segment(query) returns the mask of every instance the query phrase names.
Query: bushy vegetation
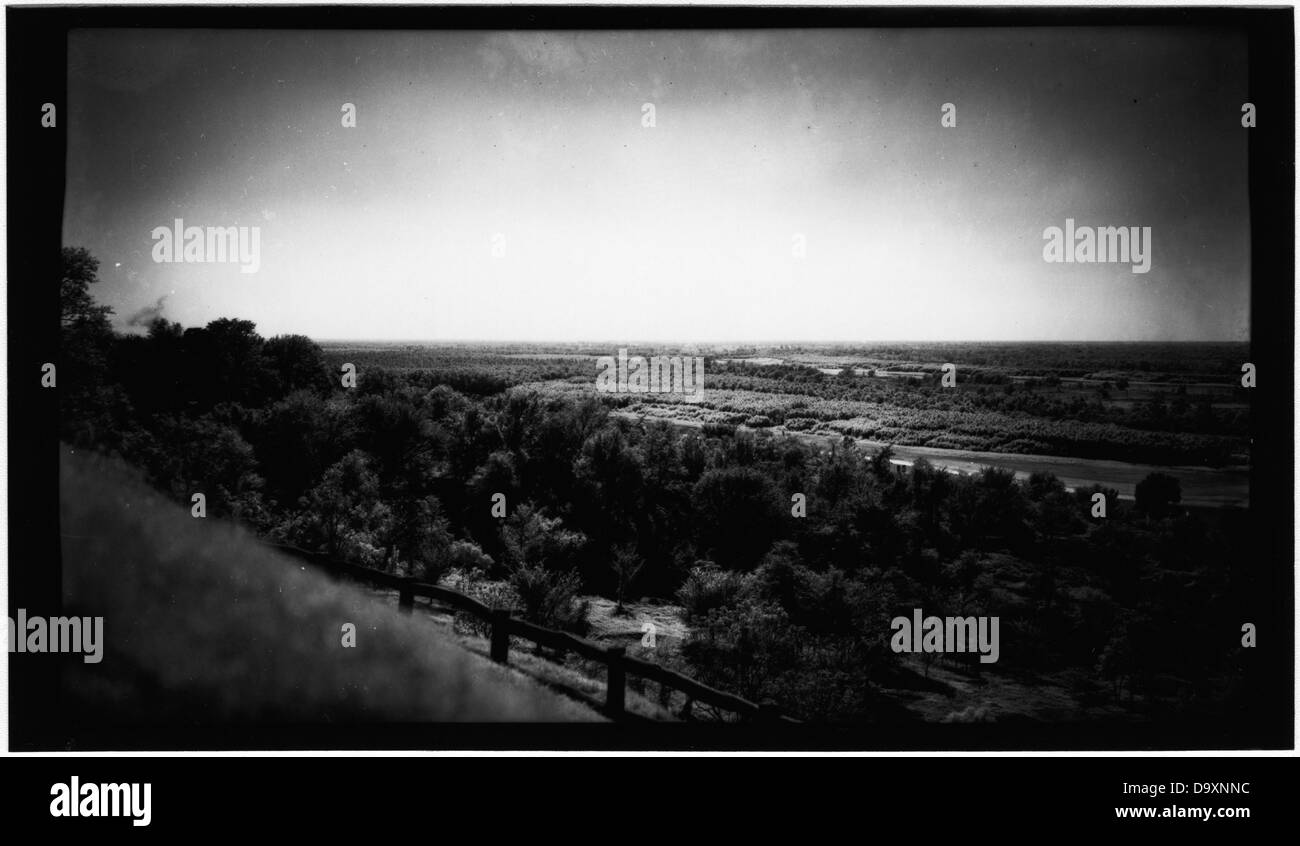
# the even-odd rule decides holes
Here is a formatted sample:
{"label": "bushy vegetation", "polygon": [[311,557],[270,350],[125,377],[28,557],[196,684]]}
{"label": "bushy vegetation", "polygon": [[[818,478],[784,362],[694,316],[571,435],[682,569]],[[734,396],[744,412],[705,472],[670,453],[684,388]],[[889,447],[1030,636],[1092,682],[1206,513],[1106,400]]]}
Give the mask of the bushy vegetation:
{"label": "bushy vegetation", "polygon": [[[935,615],[999,615],[1002,621],[1001,673],[1068,674],[1112,703],[1156,717],[1174,708],[1220,715],[1242,696],[1223,619],[1246,619],[1259,576],[1244,556],[1247,518],[1235,512],[1200,518],[1179,507],[1175,481],[1151,477],[1131,505],[1105,489],[1069,491],[1051,475],[1020,480],[994,468],[968,478],[941,472],[920,461],[909,471],[891,466],[888,452],[866,453],[848,437],[827,448],[724,424],[691,431],[609,414],[627,398],[569,397],[518,387],[515,380],[536,374],[537,359],[520,359],[519,371],[490,371],[463,349],[439,367],[358,365],[356,388],[346,388],[317,345],[298,337],[262,339],[248,321],[220,320],[189,330],[158,320],[144,337],[117,337],[75,296],[77,350],[105,365],[62,392],[65,439],[119,454],[184,503],[195,490],[207,493],[209,515],[236,519],[262,535],[388,570],[453,583],[495,604],[511,604],[537,623],[582,632],[587,620],[582,596],[678,598],[692,630],[682,655],[702,679],[812,719],[856,721],[898,717],[884,691],[920,684],[906,660],[888,650],[889,620],[918,606]],[[906,401],[907,387],[889,400],[951,436],[1032,437],[1001,411],[983,410],[979,393],[947,401],[939,388]],[[818,420],[822,403],[876,390],[846,379],[801,378],[802,399],[760,412],[773,419]],[[575,358],[558,357],[540,364],[557,379],[572,376]],[[756,377],[725,371],[708,388],[726,397],[728,380],[750,384]],[[882,410],[876,434],[892,435],[919,422],[896,426]],[[68,271],[89,284],[84,257],[71,253]],[[1094,492],[1105,496],[1106,519],[1091,517]],[[793,515],[791,496],[807,497],[806,516]],[[1101,423],[1088,438],[1116,437]],[[1033,437],[1054,438],[1040,419]],[[967,662],[956,669],[978,675],[982,666]],[[493,512],[503,495],[506,516]]]}

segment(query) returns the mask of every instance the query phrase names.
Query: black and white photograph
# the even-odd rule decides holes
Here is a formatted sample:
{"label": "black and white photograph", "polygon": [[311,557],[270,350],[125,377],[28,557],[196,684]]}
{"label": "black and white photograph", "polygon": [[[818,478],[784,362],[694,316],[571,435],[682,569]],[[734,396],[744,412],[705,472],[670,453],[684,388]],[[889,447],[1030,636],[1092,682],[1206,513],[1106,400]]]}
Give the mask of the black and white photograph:
{"label": "black and white photograph", "polygon": [[[257,748],[354,748],[362,731],[369,747],[912,750],[1293,748],[1293,54],[1271,54],[1251,14],[1152,19],[1080,10],[847,14],[676,9],[676,15],[466,16],[312,16],[213,8],[194,21],[144,9],[58,32],[55,85],[14,74],[14,14],[9,14],[9,667],[45,691],[32,744],[70,749]],[[32,569],[57,572],[57,604],[21,593]],[[46,132],[60,173],[25,165],[17,134],[34,149]],[[12,741],[34,708],[11,685]],[[37,446],[18,419],[50,420]]]}

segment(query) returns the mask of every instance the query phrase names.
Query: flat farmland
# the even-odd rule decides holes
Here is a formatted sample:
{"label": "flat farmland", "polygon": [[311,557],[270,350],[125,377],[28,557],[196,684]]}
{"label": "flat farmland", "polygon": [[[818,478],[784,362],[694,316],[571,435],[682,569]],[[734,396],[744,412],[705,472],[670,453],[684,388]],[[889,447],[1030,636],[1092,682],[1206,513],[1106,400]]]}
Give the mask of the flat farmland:
{"label": "flat farmland", "polygon": [[[565,399],[599,399],[624,417],[662,420],[683,427],[727,426],[789,436],[824,446],[848,436],[870,451],[892,444],[897,463],[910,464],[920,457],[952,473],[973,473],[986,466],[1010,470],[1023,479],[1034,473],[1052,473],[1071,489],[1100,484],[1131,500],[1138,482],[1155,471],[1178,478],[1185,505],[1242,506],[1249,504],[1250,391],[1240,385],[1241,364],[1249,354],[1245,344],[1017,344],[649,345],[597,342],[561,344],[324,344],[327,355],[337,363],[418,374],[430,387],[442,383],[479,396],[516,388]],[[705,358],[705,391],[701,402],[687,402],[678,394],[600,394],[595,387],[599,356],[615,356],[621,348],[631,355],[696,355]],[[941,384],[945,363],[956,367],[957,385]]]}

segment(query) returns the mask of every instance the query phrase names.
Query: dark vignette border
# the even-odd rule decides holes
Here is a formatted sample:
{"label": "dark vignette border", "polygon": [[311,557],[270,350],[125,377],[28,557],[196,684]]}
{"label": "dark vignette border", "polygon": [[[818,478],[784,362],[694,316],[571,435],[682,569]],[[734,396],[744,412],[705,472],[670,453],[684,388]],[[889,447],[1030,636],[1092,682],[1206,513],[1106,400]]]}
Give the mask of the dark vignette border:
{"label": "dark vignette border", "polygon": [[1251,355],[1263,378],[1252,408],[1253,447],[1251,513],[1256,559],[1270,570],[1272,605],[1256,615],[1261,644],[1243,658],[1273,671],[1257,694],[1264,719],[1219,725],[1059,726],[923,726],[882,732],[872,728],[725,729],[687,726],[455,725],[199,725],[182,729],[77,727],[60,718],[58,662],[10,658],[10,741],[12,750],[333,749],[655,749],[1030,750],[1291,749],[1294,742],[1293,396],[1290,388],[1294,345],[1294,14],[1291,8],[904,8],[350,7],[7,7],[8,314],[9,386],[9,615],[21,606],[56,615],[61,610],[57,395],[39,387],[39,364],[57,359],[59,291],[44,281],[57,279],[64,203],[65,128],[41,129],[38,117],[42,102],[66,103],[67,32],[80,27],[346,29],[706,29],[889,27],[1151,26],[1238,29],[1249,35],[1249,93],[1260,114],[1259,126],[1249,131],[1249,187],[1251,218]]}

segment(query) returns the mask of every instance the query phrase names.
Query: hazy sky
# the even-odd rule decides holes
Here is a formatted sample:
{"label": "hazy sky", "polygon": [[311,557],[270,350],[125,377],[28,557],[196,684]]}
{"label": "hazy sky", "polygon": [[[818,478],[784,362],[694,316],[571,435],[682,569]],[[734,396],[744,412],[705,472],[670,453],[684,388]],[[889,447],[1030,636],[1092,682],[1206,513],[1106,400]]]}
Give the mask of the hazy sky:
{"label": "hazy sky", "polygon": [[[1246,142],[1240,111],[1247,96],[1244,38],[1229,33],[1132,29],[515,33],[128,31],[74,32],[70,44],[69,158],[64,243],[88,247],[102,262],[97,297],[116,309],[118,325],[163,297],[163,313],[189,327],[223,316],[251,318],[264,336],[295,331],[321,339],[650,340],[1243,340],[1249,337],[1249,225]],[[1043,260],[1043,230],[1070,217],[1079,225],[1152,227],[1151,272],[1135,275],[1128,264],[1050,264]],[[260,226],[260,269],[246,275],[236,264],[154,263],[152,231],[180,217],[187,226]],[[957,127],[941,127],[943,103],[956,105]],[[356,128],[341,126],[343,103],[356,104]],[[643,126],[644,103],[655,105],[655,126]]]}

